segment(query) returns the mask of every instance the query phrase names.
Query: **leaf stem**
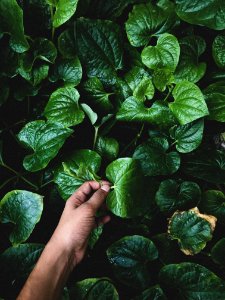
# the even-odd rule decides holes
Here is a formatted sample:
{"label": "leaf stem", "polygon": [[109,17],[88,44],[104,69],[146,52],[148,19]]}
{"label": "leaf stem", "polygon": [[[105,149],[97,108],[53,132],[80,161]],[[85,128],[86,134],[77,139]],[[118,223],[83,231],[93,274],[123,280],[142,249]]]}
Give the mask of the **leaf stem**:
{"label": "leaf stem", "polygon": [[50,12],[51,16],[52,30],[52,35],[51,33],[52,42],[54,39],[55,31],[55,27],[53,25],[54,12],[53,11],[53,5],[50,5]]}
{"label": "leaf stem", "polygon": [[97,126],[93,127],[95,128],[95,131],[93,145],[93,151],[95,149],[96,143],[97,140],[99,127]]}
{"label": "leaf stem", "polygon": [[141,128],[137,135],[136,135],[134,139],[132,139],[130,143],[121,151],[120,155],[124,154],[133,144],[136,145],[138,140],[141,136],[142,133],[144,129],[144,123],[143,123]]}
{"label": "leaf stem", "polygon": [[12,181],[12,180],[17,178],[17,176],[14,176],[12,177],[7,180],[1,185],[0,186],[0,190],[11,181]]}
{"label": "leaf stem", "polygon": [[169,91],[166,96],[163,100],[164,102],[167,101],[168,98],[173,90],[173,87],[169,88]]}

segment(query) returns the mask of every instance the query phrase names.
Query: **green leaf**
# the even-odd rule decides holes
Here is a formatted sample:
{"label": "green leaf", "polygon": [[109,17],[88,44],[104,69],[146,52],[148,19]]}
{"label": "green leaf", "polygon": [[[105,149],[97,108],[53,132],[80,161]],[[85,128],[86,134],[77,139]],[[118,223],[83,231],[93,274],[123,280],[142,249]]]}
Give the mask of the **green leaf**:
{"label": "green leaf", "polygon": [[168,231],[170,238],[174,240],[178,240],[178,243],[182,252],[187,255],[193,255],[199,253],[206,245],[206,243],[212,239],[212,234],[215,228],[216,222],[216,217],[212,216],[200,214],[197,207],[187,211],[175,212],[169,221]]}
{"label": "green leaf", "polygon": [[91,77],[95,77],[96,76],[110,82],[115,83],[117,75],[117,70],[122,69],[123,52],[121,44],[122,40],[120,36],[120,29],[118,25],[110,21],[106,20],[92,20],[81,18],[76,21],[76,42],[77,52],[82,64],[85,68],[88,76]]}
{"label": "green leaf", "polygon": [[63,127],[75,126],[75,125],[79,124],[83,121],[84,117],[84,113],[80,107],[78,101],[80,96],[78,92],[75,88],[71,87],[63,87],[65,88],[60,88],[53,92],[45,108],[44,113],[45,116],[48,120],[50,122],[56,123]]}
{"label": "green leaf", "polygon": [[174,82],[174,78],[173,73],[171,70],[167,69],[155,69],[153,75],[153,82],[155,86],[158,90],[162,92],[165,91],[166,87],[170,85]]}
{"label": "green leaf", "polygon": [[88,242],[88,245],[92,250],[99,239],[103,231],[103,225],[101,225],[92,230],[92,232],[90,234]]}
{"label": "green leaf", "polygon": [[159,280],[163,290],[168,290],[173,294],[174,299],[185,300],[215,300],[215,298],[219,300],[223,300],[225,296],[225,282],[212,272],[206,268],[198,264],[187,262],[177,264],[171,264],[163,267],[159,274]]}
{"label": "green leaf", "polygon": [[184,172],[191,176],[216,184],[220,183],[224,184],[225,180],[225,153],[222,151],[216,150],[212,150],[210,151],[199,152],[193,155],[190,155],[190,156],[186,158],[188,159],[184,166]]}
{"label": "green leaf", "polygon": [[99,136],[97,139],[95,147],[96,152],[98,152],[101,156],[110,161],[111,161],[117,158],[119,150],[119,144],[117,140],[113,138],[103,136]]}
{"label": "green leaf", "polygon": [[159,0],[156,5],[150,3],[144,4],[135,5],[132,11],[129,15],[129,17],[125,25],[126,27],[126,31],[128,39],[132,46],[136,47],[145,46],[148,44],[152,36],[158,35],[168,31],[175,23],[174,4],[168,1],[165,1],[167,5],[161,5]]}
{"label": "green leaf", "polygon": [[200,203],[199,207],[204,213],[211,214],[217,218],[219,223],[225,225],[225,196],[223,193],[223,192],[216,190],[209,190],[204,193],[201,203],[200,201]]}
{"label": "green leaf", "polygon": [[0,221],[3,223],[13,223],[14,225],[13,231],[11,233],[9,238],[11,243],[15,246],[27,240],[31,234],[35,226],[40,220],[43,208],[43,197],[37,194],[23,190],[15,190],[6,194],[3,198],[0,203]]}
{"label": "green leaf", "polygon": [[169,126],[174,124],[175,122],[173,117],[167,105],[162,101],[155,101],[151,107],[150,108],[146,107],[144,103],[139,101],[136,98],[132,97],[128,97],[123,103],[121,107],[116,116],[117,120],[121,121],[134,122],[146,122],[158,125],[162,127],[169,127]]}
{"label": "green leaf", "polygon": [[49,65],[45,64],[44,64],[34,67],[31,71],[27,71],[21,68],[18,69],[20,75],[31,84],[35,87],[41,83],[45,78],[47,78],[49,70]]}
{"label": "green leaf", "polygon": [[151,79],[151,77],[149,73],[142,67],[138,66],[133,66],[131,70],[130,70],[125,74],[124,78],[129,87],[132,92],[134,92],[134,91],[139,84],[140,86],[141,81],[145,79],[143,78],[147,78]]}
{"label": "green leaf", "polygon": [[108,209],[112,211],[114,214],[123,218],[129,218],[138,216],[142,214],[146,208],[146,200],[143,196],[143,177],[139,163],[131,158],[121,158],[114,161],[106,167],[106,176],[111,183],[112,181],[114,189],[108,195],[106,201]]}
{"label": "green leaf", "polygon": [[218,0],[212,1],[208,0],[203,2],[200,0],[176,0],[176,12],[179,17],[186,22],[192,24],[201,25],[217,30],[221,30],[225,29],[225,8],[223,0]]}
{"label": "green leaf", "polygon": [[121,239],[112,244],[107,250],[107,255],[109,260],[112,265],[114,272],[116,278],[124,284],[132,287],[144,289],[148,287],[151,281],[151,274],[147,264],[148,263],[158,258],[158,253],[157,249],[152,241],[142,236],[134,235],[132,236],[128,236]]}
{"label": "green leaf", "polygon": [[77,86],[80,82],[82,78],[82,67],[79,60],[77,56],[76,56],[72,58],[65,58],[58,61],[54,67],[55,68],[53,74],[50,79],[51,81],[55,82],[59,80],[62,80],[65,84],[66,85]]}
{"label": "green leaf", "polygon": [[204,53],[206,46],[205,40],[201,37],[192,35],[193,36],[188,36],[183,38],[179,40],[179,43],[181,48],[181,52],[178,66],[177,67],[174,76],[175,76],[175,80],[177,83],[186,80],[195,83],[199,81],[205,74],[206,70],[206,63],[200,62],[199,63],[199,58],[202,53]]}
{"label": "green leaf", "polygon": [[29,45],[26,39],[24,34],[23,17],[23,12],[19,5],[18,5],[16,0],[1,0],[0,3],[0,36],[5,33],[9,33],[11,37],[10,40],[10,45],[12,49],[16,52],[21,53],[26,51],[29,49]]}
{"label": "green leaf", "polygon": [[74,14],[76,10],[78,2],[78,0],[57,0],[51,1],[53,0],[46,0],[48,1],[56,7],[56,10],[53,17],[53,26],[57,28],[58,27],[60,26],[70,19]]}
{"label": "green leaf", "polygon": [[106,112],[110,111],[113,107],[113,106],[109,98],[112,93],[110,93],[106,92],[102,83],[97,77],[93,77],[84,82],[83,87],[85,91],[87,94],[87,96],[91,103],[92,104],[101,110],[102,110],[105,112]]}
{"label": "green leaf", "polygon": [[139,84],[134,90],[133,95],[137,100],[142,101],[149,100],[153,98],[154,94],[154,87],[152,83],[151,79],[147,78],[143,78]]}
{"label": "green leaf", "polygon": [[150,300],[148,299],[155,300],[165,300],[167,299],[163,291],[160,287],[161,286],[155,285],[157,286],[153,286],[145,290],[138,296],[133,299],[134,300]]}
{"label": "green leaf", "polygon": [[210,114],[208,118],[212,120],[215,120],[221,122],[225,122],[225,81],[220,81],[222,82],[217,82],[209,85],[204,91],[204,94],[205,98]]}
{"label": "green leaf", "polygon": [[176,152],[167,152],[169,145],[167,139],[163,138],[155,138],[153,137],[146,142],[138,146],[135,151],[133,157],[134,158],[140,161],[144,174],[148,176],[165,175],[169,175],[175,173],[179,169],[180,165],[180,155]]}
{"label": "green leaf", "polygon": [[94,125],[96,122],[98,118],[98,116],[91,108],[91,107],[84,103],[82,104],[81,105],[81,106],[84,111],[88,117],[92,125]]}
{"label": "green leaf", "polygon": [[177,151],[183,153],[187,153],[192,151],[199,147],[202,141],[203,135],[204,126],[204,122],[203,119],[201,119],[194,122],[186,124],[187,125],[178,126],[176,125],[170,129],[170,134],[171,138],[175,140],[174,142],[176,146]]}
{"label": "green leaf", "polygon": [[180,47],[178,41],[176,37],[170,34],[166,33],[160,35],[157,41],[157,45],[155,46],[149,46],[145,48],[143,50],[141,55],[143,64],[147,66],[148,68],[153,69],[159,69],[157,68],[163,69],[167,69],[173,71],[175,70],[179,60],[180,51]]}
{"label": "green leaf", "polygon": [[70,289],[69,291],[70,299],[80,299],[78,300],[95,299],[103,300],[107,299],[114,300],[119,300],[119,296],[114,286],[108,278],[89,278],[78,282],[76,282],[75,286],[71,288]]}
{"label": "green leaf", "polygon": [[85,149],[81,149],[83,150],[78,150],[73,153],[70,158],[69,158],[63,163],[63,167],[55,173],[54,181],[58,186],[60,194],[64,200],[67,200],[85,181],[90,180],[95,180],[99,177],[95,174],[99,171],[101,163],[101,158],[96,152]]}
{"label": "green leaf", "polygon": [[224,254],[225,244],[225,238],[220,239],[216,244],[215,244],[211,250],[211,256],[213,260],[215,263],[220,265],[225,266],[225,258]]}
{"label": "green leaf", "polygon": [[225,67],[225,49],[224,51],[225,43],[225,35],[218,35],[214,40],[212,46],[212,52],[214,60],[218,67],[222,68],[223,70]]}
{"label": "green leaf", "polygon": [[34,172],[45,168],[51,160],[55,157],[67,138],[73,133],[73,129],[65,128],[58,124],[49,124],[42,120],[38,120],[26,124],[24,128],[19,132],[18,137],[19,141],[25,145],[28,148],[32,149],[35,153],[28,155],[24,158],[23,165],[25,169],[31,172]]}
{"label": "green leaf", "polygon": [[162,181],[156,194],[155,199],[156,202],[159,207],[161,212],[166,213],[172,213],[179,209],[185,209],[190,208],[196,205],[200,199],[201,193],[200,187],[194,182],[186,181],[179,183],[175,180],[171,179],[166,180]]}
{"label": "green leaf", "polygon": [[172,93],[175,101],[169,104],[169,107],[174,115],[180,123],[182,125],[184,125],[209,114],[208,109],[205,102],[204,97],[200,89],[196,85],[188,81],[184,81],[177,84]]}
{"label": "green leaf", "polygon": [[70,29],[67,29],[60,34],[58,40],[58,48],[60,53],[62,54],[63,58],[67,58],[70,59],[75,57],[76,55],[76,49],[74,37],[73,30],[69,28]]}

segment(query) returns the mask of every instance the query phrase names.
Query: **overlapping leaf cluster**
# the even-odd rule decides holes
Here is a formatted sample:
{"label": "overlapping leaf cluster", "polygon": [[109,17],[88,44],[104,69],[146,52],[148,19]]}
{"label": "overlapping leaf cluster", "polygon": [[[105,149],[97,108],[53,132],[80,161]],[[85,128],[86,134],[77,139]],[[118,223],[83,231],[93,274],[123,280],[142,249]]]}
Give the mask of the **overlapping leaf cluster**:
{"label": "overlapping leaf cluster", "polygon": [[92,232],[89,243],[89,256],[71,278],[64,290],[64,299],[184,299],[195,300],[225,299],[224,251],[225,227],[225,151],[225,4],[223,0],[160,0],[156,1],[144,0],[0,0],[0,84],[1,128],[0,157],[1,176],[0,189],[2,199],[0,203],[0,251],[0,295],[5,299],[14,299],[53,231],[63,207],[64,202],[84,181],[108,179],[113,185],[105,202],[112,216],[112,222],[104,228],[99,227]]}

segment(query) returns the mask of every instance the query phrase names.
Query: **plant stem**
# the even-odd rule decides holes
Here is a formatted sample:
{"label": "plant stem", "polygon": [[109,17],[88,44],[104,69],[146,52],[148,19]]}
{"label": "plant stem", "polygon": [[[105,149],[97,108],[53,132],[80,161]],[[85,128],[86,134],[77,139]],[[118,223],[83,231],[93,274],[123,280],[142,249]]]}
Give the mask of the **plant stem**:
{"label": "plant stem", "polygon": [[53,5],[50,5],[50,12],[51,16],[52,30],[52,35],[51,33],[52,42],[54,39],[55,31],[55,27],[53,25],[54,12],[53,11]]}
{"label": "plant stem", "polygon": [[42,188],[53,182],[53,180],[51,180],[47,182],[40,186],[40,188]]}
{"label": "plant stem", "polygon": [[95,148],[96,142],[97,140],[99,127],[94,127],[95,129],[94,139],[93,144],[93,151]]}
{"label": "plant stem", "polygon": [[168,89],[170,90],[169,91],[166,96],[163,100],[165,102],[168,98],[173,90],[173,87],[172,87]]}
{"label": "plant stem", "polygon": [[12,177],[7,180],[1,185],[0,186],[0,190],[11,181],[12,181],[12,180],[17,178],[17,176],[14,176]]}
{"label": "plant stem", "polygon": [[138,140],[141,136],[142,133],[144,129],[144,124],[142,124],[142,126],[140,130],[137,135],[136,135],[134,139],[132,139],[132,141],[121,151],[120,155],[126,152],[128,148],[129,150],[130,146],[134,145],[132,144],[134,144],[135,146]]}

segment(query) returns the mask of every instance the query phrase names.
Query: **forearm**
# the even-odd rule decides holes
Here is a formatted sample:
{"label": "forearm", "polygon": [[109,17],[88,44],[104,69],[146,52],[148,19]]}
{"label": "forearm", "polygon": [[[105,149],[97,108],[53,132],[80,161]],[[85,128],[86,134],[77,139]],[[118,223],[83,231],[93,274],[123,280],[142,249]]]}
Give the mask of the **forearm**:
{"label": "forearm", "polygon": [[43,252],[34,269],[30,275],[17,300],[55,300],[60,298],[63,288],[72,269],[73,264],[72,263],[72,253],[69,253],[67,250],[59,248],[50,242],[46,246]]}

